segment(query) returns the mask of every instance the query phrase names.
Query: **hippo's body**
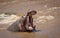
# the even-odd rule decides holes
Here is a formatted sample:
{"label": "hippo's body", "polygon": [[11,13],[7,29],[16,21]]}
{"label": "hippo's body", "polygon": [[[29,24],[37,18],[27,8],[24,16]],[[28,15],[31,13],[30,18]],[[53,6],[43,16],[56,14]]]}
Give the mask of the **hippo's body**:
{"label": "hippo's body", "polygon": [[[25,16],[21,18],[18,24],[17,22],[16,24],[14,23],[9,27],[8,28],[9,31],[18,32],[18,31],[22,31],[24,29],[26,30],[24,31],[31,31],[35,30],[35,25],[34,27],[30,27],[26,24],[26,20],[25,20],[26,16]],[[21,21],[25,21],[24,22],[25,23],[23,27],[25,28],[22,29],[20,28],[22,28],[21,25]],[[32,19],[32,21],[33,21],[33,20]]]}

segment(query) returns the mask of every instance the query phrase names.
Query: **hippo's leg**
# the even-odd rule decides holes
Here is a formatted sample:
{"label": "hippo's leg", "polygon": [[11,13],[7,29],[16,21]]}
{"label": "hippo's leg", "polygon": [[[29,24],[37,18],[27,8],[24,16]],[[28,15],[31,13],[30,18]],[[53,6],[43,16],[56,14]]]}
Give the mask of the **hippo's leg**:
{"label": "hippo's leg", "polygon": [[19,24],[20,31],[25,32],[26,30],[24,26],[24,25]]}
{"label": "hippo's leg", "polygon": [[21,24],[18,25],[18,26],[21,31],[22,29]]}

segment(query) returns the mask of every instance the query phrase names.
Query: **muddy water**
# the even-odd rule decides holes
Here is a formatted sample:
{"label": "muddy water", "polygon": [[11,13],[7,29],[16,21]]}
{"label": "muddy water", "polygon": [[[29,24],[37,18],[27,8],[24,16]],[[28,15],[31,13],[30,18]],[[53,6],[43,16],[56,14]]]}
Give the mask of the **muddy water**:
{"label": "muddy water", "polygon": [[[6,12],[12,13],[13,12],[17,13],[21,15],[20,12],[26,14],[24,13],[30,10],[28,9],[33,10],[35,10],[35,8],[38,12],[34,18],[36,19],[40,16],[48,15],[46,16],[51,15],[55,17],[53,20],[48,21],[44,23],[38,23],[38,25],[35,21],[34,23],[36,24],[36,31],[34,32],[28,33],[30,32],[12,32],[5,30],[0,30],[0,38],[60,38],[60,7],[59,3],[60,5],[60,0],[41,0],[39,1],[40,0],[36,1],[24,2],[20,3],[20,1],[18,1],[14,3],[7,3],[5,2],[0,4],[0,11],[1,13]],[[5,4],[4,5],[4,3],[5,3]],[[38,22],[38,21],[37,20],[37,22]]]}
{"label": "muddy water", "polygon": [[0,38],[60,38],[60,26],[59,22],[60,22],[59,18],[57,18],[52,21],[42,24],[38,25],[37,23],[36,27],[36,31],[34,32],[13,32],[5,30],[0,30]]}
{"label": "muddy water", "polygon": [[60,38],[60,18],[55,18],[54,20],[47,22],[43,24],[37,24],[36,27],[36,31],[34,32],[13,32],[5,30],[0,30],[0,38]]}

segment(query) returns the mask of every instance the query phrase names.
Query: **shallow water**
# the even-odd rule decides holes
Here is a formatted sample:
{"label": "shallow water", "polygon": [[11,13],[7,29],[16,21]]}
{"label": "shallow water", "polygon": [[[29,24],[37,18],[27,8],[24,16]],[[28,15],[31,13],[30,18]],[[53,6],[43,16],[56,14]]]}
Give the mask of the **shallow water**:
{"label": "shallow water", "polygon": [[59,19],[56,19],[47,23],[38,25],[37,23],[36,30],[35,32],[13,32],[5,30],[0,30],[0,38],[60,38],[60,28]]}

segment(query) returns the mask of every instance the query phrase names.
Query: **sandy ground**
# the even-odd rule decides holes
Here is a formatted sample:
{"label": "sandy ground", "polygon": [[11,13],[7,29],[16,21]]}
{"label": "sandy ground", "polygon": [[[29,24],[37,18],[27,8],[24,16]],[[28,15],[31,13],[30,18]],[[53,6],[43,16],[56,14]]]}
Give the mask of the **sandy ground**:
{"label": "sandy ground", "polygon": [[[13,13],[17,13],[19,15],[25,15],[26,13],[27,12],[31,10],[35,10],[39,13],[36,14],[36,16],[34,16],[35,21],[34,19],[34,23],[36,26],[36,30],[38,31],[30,33],[26,32],[12,32],[5,30],[0,30],[0,38],[60,38],[60,7],[59,3],[60,5],[60,0],[45,0],[31,1],[27,1],[23,2],[22,0],[22,2],[18,0],[19,1],[11,2],[7,2],[9,3],[3,2],[5,3],[0,3],[0,13],[6,13],[4,12]],[[49,16],[47,15],[51,15],[55,17],[54,19],[49,21],[48,19],[47,22],[43,23],[39,23],[41,22],[37,23],[35,22],[39,22],[35,20],[40,16]]]}

